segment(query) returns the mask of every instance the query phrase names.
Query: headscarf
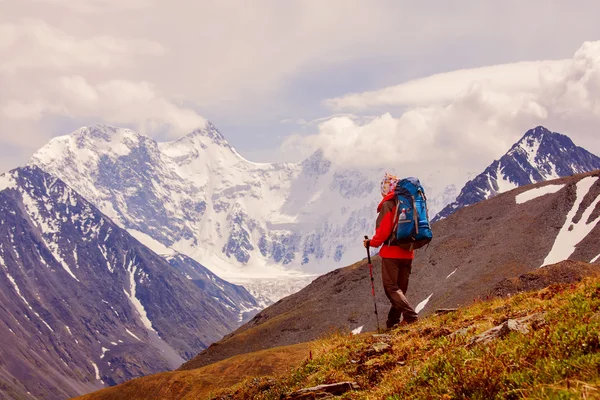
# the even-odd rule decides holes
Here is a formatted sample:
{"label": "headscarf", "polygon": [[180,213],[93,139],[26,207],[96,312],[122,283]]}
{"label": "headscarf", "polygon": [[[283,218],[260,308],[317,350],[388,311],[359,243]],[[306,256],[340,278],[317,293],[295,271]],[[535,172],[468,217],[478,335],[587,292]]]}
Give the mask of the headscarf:
{"label": "headscarf", "polygon": [[384,177],[381,182],[381,193],[383,197],[384,197],[390,193],[393,192],[399,180],[399,178],[386,172],[385,176]]}

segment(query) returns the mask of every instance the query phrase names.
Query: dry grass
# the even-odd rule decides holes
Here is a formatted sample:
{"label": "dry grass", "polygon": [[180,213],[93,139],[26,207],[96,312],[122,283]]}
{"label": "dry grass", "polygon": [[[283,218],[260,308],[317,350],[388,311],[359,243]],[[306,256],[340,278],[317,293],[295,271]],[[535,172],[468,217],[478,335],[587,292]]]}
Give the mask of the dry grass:
{"label": "dry grass", "polygon": [[203,399],[209,397],[212,392],[218,389],[230,387],[249,377],[276,376],[300,365],[309,355],[310,347],[308,343],[277,348],[236,356],[195,370],[167,372],[132,380],[121,385],[105,389],[77,398],[79,400],[123,400],[178,399]]}
{"label": "dry grass", "polygon": [[[347,380],[357,381],[362,389],[343,395],[344,399],[509,399],[530,398],[537,399],[600,398],[600,279],[590,278],[577,285],[554,285],[539,292],[520,294],[506,300],[501,299],[485,302],[478,302],[455,313],[433,316],[409,327],[392,332],[391,351],[383,354],[373,354],[369,351],[375,339],[369,333],[356,336],[340,335],[312,343],[316,358],[306,361],[286,377],[249,379],[233,388],[227,389],[213,395],[213,399],[278,399],[286,393],[300,388]],[[546,312],[546,323],[538,326],[528,334],[512,333],[487,345],[480,345],[469,348],[465,346],[471,336],[497,325],[510,318],[523,317],[537,312]],[[450,335],[464,327],[467,332],[462,335]]]}

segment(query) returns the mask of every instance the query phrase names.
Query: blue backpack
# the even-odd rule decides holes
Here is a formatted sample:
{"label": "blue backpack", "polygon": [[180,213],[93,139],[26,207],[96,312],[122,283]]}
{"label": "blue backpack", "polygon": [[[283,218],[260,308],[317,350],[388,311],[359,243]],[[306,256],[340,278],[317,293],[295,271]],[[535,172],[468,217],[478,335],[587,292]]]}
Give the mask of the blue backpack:
{"label": "blue backpack", "polygon": [[425,193],[424,189],[417,178],[410,177],[400,180],[396,185],[395,192],[397,203],[396,213],[394,219],[394,227],[391,240],[389,244],[398,246],[408,250],[418,249],[426,245],[431,241],[433,236],[431,230]]}

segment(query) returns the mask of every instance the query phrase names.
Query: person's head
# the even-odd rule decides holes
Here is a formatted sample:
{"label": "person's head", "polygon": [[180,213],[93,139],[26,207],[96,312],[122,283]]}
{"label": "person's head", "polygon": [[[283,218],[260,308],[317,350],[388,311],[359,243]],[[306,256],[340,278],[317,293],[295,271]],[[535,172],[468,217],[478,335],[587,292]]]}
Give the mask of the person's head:
{"label": "person's head", "polygon": [[397,184],[399,179],[397,177],[386,172],[385,176],[384,177],[381,182],[381,191],[382,197],[386,197],[389,193],[393,192]]}

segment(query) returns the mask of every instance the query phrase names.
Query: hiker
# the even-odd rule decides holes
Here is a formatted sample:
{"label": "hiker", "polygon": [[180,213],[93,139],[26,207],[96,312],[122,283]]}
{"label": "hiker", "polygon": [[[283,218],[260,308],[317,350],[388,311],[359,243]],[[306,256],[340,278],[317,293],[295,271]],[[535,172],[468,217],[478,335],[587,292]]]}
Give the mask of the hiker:
{"label": "hiker", "polygon": [[365,248],[382,246],[379,253],[381,257],[383,286],[386,295],[392,304],[388,314],[386,325],[388,329],[399,323],[401,315],[404,322],[409,324],[418,320],[418,315],[408,301],[406,296],[412,264],[414,257],[414,250],[406,250],[398,246],[388,244],[394,227],[394,220],[396,213],[396,202],[394,192],[399,179],[393,175],[386,173],[381,183],[381,194],[383,198],[377,209],[379,214],[376,223],[376,234],[370,239],[364,239]]}

